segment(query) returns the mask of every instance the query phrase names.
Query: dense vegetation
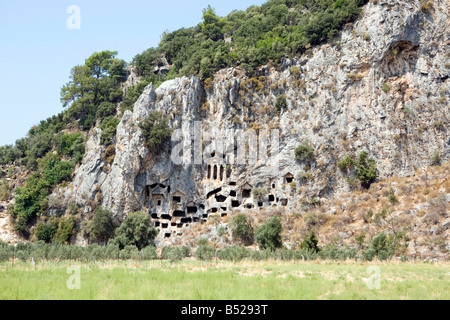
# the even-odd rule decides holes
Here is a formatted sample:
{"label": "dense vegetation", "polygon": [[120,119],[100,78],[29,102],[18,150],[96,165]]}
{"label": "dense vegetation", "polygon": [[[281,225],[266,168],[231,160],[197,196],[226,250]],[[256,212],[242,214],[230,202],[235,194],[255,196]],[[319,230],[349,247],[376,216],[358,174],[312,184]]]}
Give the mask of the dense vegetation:
{"label": "dense vegetation", "polygon": [[[66,110],[58,115],[50,118],[29,130],[27,137],[16,141],[16,145],[0,147],[0,164],[7,164],[14,163],[25,166],[31,172],[24,186],[15,190],[16,198],[16,205],[11,209],[15,230],[27,237],[36,218],[40,216],[46,216],[50,208],[48,197],[55,187],[64,182],[69,182],[74,168],[82,159],[85,153],[84,136],[83,132],[98,124],[102,130],[101,142],[106,145],[113,143],[118,122],[116,115],[117,104],[122,98],[122,91],[119,84],[124,81],[125,71],[125,62],[115,58],[117,52],[106,51],[95,53],[85,61],[85,65],[73,67],[70,77],[70,82],[63,86],[61,93],[61,100]],[[59,227],[55,229],[55,220],[40,221],[35,230],[36,237],[47,242],[57,240],[64,243],[70,239],[71,233],[75,228],[75,222],[69,219],[61,219],[58,223]],[[63,237],[57,230],[65,229]],[[61,208],[61,215],[65,210]]]}
{"label": "dense vegetation", "polygon": [[154,77],[154,66],[161,64],[163,55],[173,67],[169,74],[164,75],[170,77],[176,75],[198,75],[204,79],[211,77],[213,72],[222,68],[239,64],[250,72],[271,60],[278,63],[283,56],[295,56],[311,46],[326,41],[334,40],[343,26],[354,20],[367,0],[270,0],[261,6],[253,6],[244,11],[234,11],[225,17],[219,17],[211,7],[203,9],[203,21],[195,27],[179,30],[164,34],[158,48],[152,48],[136,56],[133,61],[141,75],[145,77]]}
{"label": "dense vegetation", "polygon": [[44,214],[48,208],[48,196],[56,185],[65,180],[70,180],[75,163],[71,161],[60,160],[60,156],[49,151],[43,158],[39,160],[38,170],[28,178],[24,187],[16,189],[16,202],[12,212],[15,230],[26,236],[29,231],[29,223],[31,219]]}
{"label": "dense vegetation", "polygon": [[[275,249],[267,248],[256,251],[242,246],[232,246],[217,250],[206,241],[199,241],[195,254],[197,260],[208,261],[215,259],[231,261],[239,261],[246,259],[259,261],[268,259],[285,260],[311,260],[320,259],[343,260],[351,259],[363,261],[371,261],[376,258],[380,260],[387,260],[392,258],[395,252],[406,245],[400,243],[404,233],[398,238],[381,233],[371,240],[369,245],[361,250],[361,248],[347,246],[341,247],[331,244],[318,248],[315,234],[310,232],[298,249],[289,249],[282,247]],[[141,260],[150,260],[158,258],[154,245],[150,243],[141,247],[131,244],[123,246],[114,241],[110,241],[107,245],[103,246],[93,244],[86,247],[82,247],[60,243],[47,243],[42,240],[35,243],[19,243],[16,247],[0,242],[0,262],[7,261],[15,257],[24,261],[30,261],[33,257],[34,261],[49,260],[72,260],[85,261],[126,259]],[[191,256],[191,247],[187,246],[178,247],[174,246],[168,246],[163,248],[160,258],[175,262]],[[52,228],[58,228],[55,224]]]}
{"label": "dense vegetation", "polygon": [[68,107],[68,112],[64,113],[68,121],[79,120],[79,127],[83,129],[87,129],[93,126],[98,116],[105,117],[115,114],[115,108],[111,107],[111,103],[118,103],[122,98],[122,91],[120,88],[120,83],[125,80],[125,61],[115,58],[118,52],[104,51],[103,52],[95,53],[87,59],[84,65],[80,66],[76,66],[72,69],[70,77],[71,81],[64,86],[61,91],[61,99],[64,107]]}

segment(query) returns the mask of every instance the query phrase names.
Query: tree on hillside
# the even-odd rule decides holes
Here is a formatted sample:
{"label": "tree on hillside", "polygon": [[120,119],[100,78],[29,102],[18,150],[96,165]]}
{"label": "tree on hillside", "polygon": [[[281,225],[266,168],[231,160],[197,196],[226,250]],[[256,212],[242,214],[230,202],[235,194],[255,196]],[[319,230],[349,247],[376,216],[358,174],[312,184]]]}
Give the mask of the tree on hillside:
{"label": "tree on hillside", "polygon": [[364,188],[368,189],[373,182],[375,181],[377,174],[376,163],[374,159],[372,158],[368,159],[368,154],[366,151],[362,151],[359,156],[358,159],[356,173],[358,178],[361,182],[361,184]]}
{"label": "tree on hillside", "polygon": [[88,128],[94,124],[97,109],[102,102],[116,102],[121,98],[120,81],[124,81],[125,71],[125,62],[115,58],[117,51],[103,51],[92,55],[87,59],[84,65],[74,67],[71,72],[70,81],[61,88],[61,101],[64,107],[69,107],[68,116],[71,120],[80,119],[80,126],[85,129]]}
{"label": "tree on hillside", "polygon": [[203,23],[201,24],[202,32],[207,38],[216,41],[222,38],[223,37],[222,32],[222,27],[223,27],[219,17],[216,14],[215,10],[214,10],[209,4],[207,8],[203,9],[202,14],[203,12]]}
{"label": "tree on hillside", "polygon": [[150,216],[144,212],[135,212],[128,215],[128,216],[122,223],[118,229],[116,229],[115,234],[114,242],[118,244],[121,249],[129,245],[136,246],[139,250],[153,243],[153,241],[156,236],[158,232],[151,224]]}
{"label": "tree on hillside", "polygon": [[65,85],[63,87],[61,91],[61,100],[65,108],[70,106],[70,110],[74,117],[83,117],[87,115],[89,111],[89,108],[93,102],[94,80],[91,76],[91,70],[86,66],[75,66],[71,71],[71,81]]}
{"label": "tree on hillside", "polygon": [[117,224],[113,217],[112,213],[109,211],[99,207],[99,208],[95,209],[93,218],[87,223],[86,231],[87,231],[90,240],[95,242],[104,243],[114,236],[114,232],[117,228]]}
{"label": "tree on hillside", "polygon": [[276,249],[282,247],[281,230],[282,232],[281,217],[273,217],[267,221],[257,229],[256,234],[256,240],[260,249],[264,250],[267,249],[274,251]]}
{"label": "tree on hillside", "polygon": [[254,231],[252,226],[245,214],[241,213],[233,217],[230,223],[233,239],[237,240],[246,245],[252,244],[254,239]]}
{"label": "tree on hillside", "polygon": [[114,61],[114,59],[118,52],[116,51],[103,51],[101,52],[97,52],[93,54],[86,60],[85,64],[91,71],[91,75],[98,79],[102,78],[107,75],[110,67]]}

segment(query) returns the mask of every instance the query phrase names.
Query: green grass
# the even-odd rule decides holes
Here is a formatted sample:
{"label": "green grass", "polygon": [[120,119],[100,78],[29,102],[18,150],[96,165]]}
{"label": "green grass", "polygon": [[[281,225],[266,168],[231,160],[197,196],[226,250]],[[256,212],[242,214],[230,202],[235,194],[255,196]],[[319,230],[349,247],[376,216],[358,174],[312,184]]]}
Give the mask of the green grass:
{"label": "green grass", "polygon": [[[18,263],[12,266],[11,262],[0,264],[0,299],[163,299],[167,300],[178,299],[210,300],[214,299],[233,300],[241,299],[260,300],[337,299],[450,299],[450,264],[444,264],[380,263],[376,264],[381,270],[381,289],[368,289],[365,280],[371,276],[367,272],[368,264],[325,262],[300,262],[294,263],[274,261],[266,262],[254,262],[246,261],[238,263],[218,262],[218,264],[187,260],[173,264],[167,261],[131,262],[100,262],[88,264],[63,262],[41,262],[33,269],[29,263]],[[81,290],[69,290],[66,283],[70,276],[66,269],[70,266],[80,266]]]}

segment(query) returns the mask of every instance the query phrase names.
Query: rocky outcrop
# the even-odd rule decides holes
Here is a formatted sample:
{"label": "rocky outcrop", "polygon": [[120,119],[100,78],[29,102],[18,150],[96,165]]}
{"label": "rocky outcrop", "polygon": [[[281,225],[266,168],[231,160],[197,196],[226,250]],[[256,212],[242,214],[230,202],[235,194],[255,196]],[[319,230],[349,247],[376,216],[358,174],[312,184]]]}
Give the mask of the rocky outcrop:
{"label": "rocky outcrop", "polygon": [[[444,160],[449,158],[450,138],[448,133],[450,84],[449,1],[434,1],[434,9],[428,12],[420,11],[420,1],[379,1],[366,4],[362,17],[352,26],[345,29],[338,44],[318,46],[295,59],[284,59],[281,66],[268,65],[261,68],[252,76],[238,68],[226,69],[217,73],[212,81],[202,82],[195,77],[167,81],[155,90],[150,84],[136,103],[133,112],[125,111],[117,130],[114,162],[107,165],[100,142],[100,129],[93,132],[87,145],[87,153],[73,183],[64,190],[66,198],[73,199],[88,211],[95,202],[111,210],[121,219],[131,211],[142,210],[149,212],[164,238],[180,233],[192,222],[201,221],[211,214],[227,215],[237,208],[253,209],[281,206],[300,213],[307,204],[322,198],[333,197],[349,188],[345,177],[338,169],[336,163],[347,154],[357,154],[364,150],[376,160],[379,178],[412,175],[416,169],[429,165],[432,155],[437,151]],[[166,115],[175,131],[170,151],[159,155],[146,148],[138,124],[151,110],[158,110]],[[314,148],[315,158],[307,161],[296,161],[294,150],[303,142]],[[248,144],[250,149],[244,162],[238,157]],[[277,103],[282,95],[286,98],[286,107]],[[195,139],[195,132],[200,132],[202,140]],[[260,152],[252,148],[260,143]]]}

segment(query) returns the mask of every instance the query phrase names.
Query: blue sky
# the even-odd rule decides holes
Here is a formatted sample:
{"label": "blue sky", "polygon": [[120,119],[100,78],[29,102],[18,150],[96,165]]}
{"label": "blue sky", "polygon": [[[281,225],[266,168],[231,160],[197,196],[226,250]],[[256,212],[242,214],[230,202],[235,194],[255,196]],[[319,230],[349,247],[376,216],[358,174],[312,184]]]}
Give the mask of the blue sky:
{"label": "blue sky", "polygon": [[[61,87],[68,82],[71,68],[84,62],[92,53],[105,50],[114,50],[119,52],[118,57],[128,62],[137,54],[148,48],[157,46],[164,31],[173,31],[182,27],[192,27],[201,21],[202,10],[210,4],[221,17],[235,9],[244,10],[252,5],[260,5],[267,0],[190,0],[145,1],[141,0],[113,1],[99,0],[52,0],[46,1],[0,0],[0,145],[12,144],[18,139],[24,137],[30,128],[41,121],[64,110],[59,100]],[[70,15],[66,11],[70,5],[77,5],[81,11],[81,29],[67,29],[66,22]]]}

